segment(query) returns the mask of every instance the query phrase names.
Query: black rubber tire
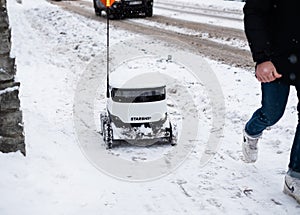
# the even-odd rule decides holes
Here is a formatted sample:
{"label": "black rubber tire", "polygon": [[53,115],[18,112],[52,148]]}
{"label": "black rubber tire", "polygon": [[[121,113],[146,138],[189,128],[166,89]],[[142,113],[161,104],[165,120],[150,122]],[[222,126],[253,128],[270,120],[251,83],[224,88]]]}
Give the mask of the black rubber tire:
{"label": "black rubber tire", "polygon": [[153,7],[151,6],[152,7],[147,7],[146,10],[145,14],[147,18],[148,17],[152,17],[153,15]]}
{"label": "black rubber tire", "polygon": [[104,141],[106,145],[106,149],[112,149],[113,147],[113,132],[111,126],[107,121],[104,125],[103,136]]}
{"label": "black rubber tire", "polygon": [[108,126],[108,135],[107,133],[108,137],[107,144],[107,149],[112,149],[113,147],[113,136],[112,132],[113,132],[111,127],[109,123]]}
{"label": "black rubber tire", "polygon": [[109,15],[109,19],[118,20],[119,19],[123,19],[124,18],[124,14],[122,13],[115,13],[117,12],[114,13]]}
{"label": "black rubber tire", "polygon": [[173,132],[173,128],[171,123],[170,121],[169,127],[170,125],[169,129],[170,135],[169,140],[169,144],[170,142],[171,146],[176,146],[177,144],[177,142]]}
{"label": "black rubber tire", "polygon": [[98,7],[95,1],[97,0],[93,0],[94,9],[96,17],[97,16],[101,16],[102,12],[102,10],[98,8]]}

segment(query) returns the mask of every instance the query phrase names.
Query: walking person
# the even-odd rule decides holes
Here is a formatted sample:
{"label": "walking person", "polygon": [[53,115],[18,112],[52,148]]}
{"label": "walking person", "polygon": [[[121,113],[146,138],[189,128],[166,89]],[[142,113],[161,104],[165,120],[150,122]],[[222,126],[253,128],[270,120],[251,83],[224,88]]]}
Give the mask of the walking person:
{"label": "walking person", "polygon": [[[283,115],[288,99],[290,88],[295,87],[297,92],[298,100],[300,99],[300,28],[297,23],[300,21],[300,5],[299,0],[246,0],[244,8],[244,19],[245,31],[251,51],[253,59],[256,62],[255,73],[257,80],[261,83],[262,99],[260,108],[256,110],[250,120],[246,123],[244,131],[244,137],[242,146],[245,162],[254,162],[257,160],[258,150],[257,144],[259,139],[266,128],[275,124]],[[293,197],[300,203],[300,102],[298,101],[298,123],[296,130],[290,155],[290,160],[284,183],[284,192]]]}

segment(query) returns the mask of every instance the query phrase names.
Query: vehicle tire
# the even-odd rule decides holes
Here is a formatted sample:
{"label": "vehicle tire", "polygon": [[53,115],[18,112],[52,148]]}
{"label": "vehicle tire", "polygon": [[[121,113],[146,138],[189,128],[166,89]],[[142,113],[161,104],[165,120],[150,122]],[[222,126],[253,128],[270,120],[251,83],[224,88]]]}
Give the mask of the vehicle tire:
{"label": "vehicle tire", "polygon": [[108,122],[106,122],[105,124],[104,122],[103,138],[106,145],[106,149],[111,149],[113,146],[113,132],[111,126],[112,125]]}
{"label": "vehicle tire", "polygon": [[109,123],[108,136],[107,147],[108,149],[112,149],[113,147],[113,132],[110,124]]}
{"label": "vehicle tire", "polygon": [[109,18],[112,19],[120,19],[124,18],[124,14],[121,12],[116,12],[114,13],[109,15]]}
{"label": "vehicle tire", "polygon": [[169,138],[169,142],[171,145],[172,146],[176,146],[177,144],[177,138],[175,133],[174,135],[174,130],[172,129],[174,129],[170,121],[169,127],[170,126],[168,130],[170,134]]}
{"label": "vehicle tire", "polygon": [[151,6],[152,7],[147,7],[146,10],[145,14],[147,18],[148,17],[152,17],[153,15],[153,7]]}
{"label": "vehicle tire", "polygon": [[106,145],[107,134],[106,125],[105,121],[103,124],[103,128],[102,133],[103,139]]}
{"label": "vehicle tire", "polygon": [[104,135],[104,124],[106,123],[107,119],[107,117],[105,113],[100,113],[100,133],[103,137]]}
{"label": "vehicle tire", "polygon": [[97,16],[101,16],[102,12],[102,10],[98,8],[97,3],[96,5],[96,0],[93,0],[94,8],[96,17]]}

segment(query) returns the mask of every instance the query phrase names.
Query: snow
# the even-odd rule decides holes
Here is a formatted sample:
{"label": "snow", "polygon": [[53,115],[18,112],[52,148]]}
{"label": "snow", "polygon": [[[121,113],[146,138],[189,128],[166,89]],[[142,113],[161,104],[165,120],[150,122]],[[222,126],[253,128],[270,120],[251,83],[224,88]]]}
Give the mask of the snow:
{"label": "snow", "polygon": [[[176,0],[175,1],[171,0],[165,0],[163,1],[159,0],[154,3],[154,6],[157,2],[159,6],[161,3],[173,5],[172,9],[173,8],[180,8],[180,10],[186,9],[186,13],[179,12],[157,8],[154,9],[154,14],[159,15],[163,15],[168,17],[186,20],[204,23],[214,25],[233,28],[239,29],[243,29],[243,21],[242,23],[243,18],[242,9],[245,3],[241,2],[234,2],[219,0],[211,0],[207,1],[203,0],[188,1]],[[204,15],[208,13],[207,10],[213,10],[208,14],[211,14],[214,10],[213,14],[217,16],[221,15],[225,17],[236,18],[238,20],[226,20],[218,18],[212,16],[210,17]],[[203,13],[202,17],[198,14],[193,14],[190,12]],[[222,10],[225,14],[220,13]],[[177,7],[173,6],[177,5]]]}
{"label": "snow", "polygon": [[[27,156],[23,157],[20,153],[0,154],[0,164],[1,172],[0,187],[1,191],[0,214],[8,215],[23,214],[135,214],[185,214],[297,214],[300,208],[295,201],[282,193],[284,175],[287,167],[291,144],[297,121],[297,97],[294,89],[292,89],[285,114],[279,123],[264,133],[259,146],[259,161],[254,164],[243,164],[241,152],[242,129],[250,115],[260,104],[260,87],[252,72],[226,65],[194,55],[162,41],[111,27],[112,69],[116,67],[136,51],[139,56],[155,55],[158,59],[166,59],[169,54],[174,55],[173,61],[182,64],[181,70],[170,72],[166,63],[161,62],[161,69],[169,79],[168,106],[174,120],[180,122],[181,127],[178,131],[183,138],[192,133],[193,139],[181,139],[176,147],[172,148],[168,145],[156,145],[144,148],[125,144],[110,151],[106,151],[101,137],[97,132],[99,128],[98,113],[105,108],[105,24],[87,19],[67,12],[42,0],[24,0],[22,4],[18,4],[13,0],[9,0],[9,11],[12,28],[13,50],[17,65],[17,78],[21,82],[20,94],[25,130]],[[239,10],[243,3],[217,0],[183,2],[190,5],[195,4],[212,8],[233,9]],[[221,124],[220,130],[213,130]],[[207,153],[216,151],[215,155]],[[119,59],[115,53],[121,54]]]}
{"label": "snow", "polygon": [[17,86],[13,86],[15,87],[10,87],[3,90],[0,90],[0,95],[10,92],[12,92],[17,90],[20,88]]}

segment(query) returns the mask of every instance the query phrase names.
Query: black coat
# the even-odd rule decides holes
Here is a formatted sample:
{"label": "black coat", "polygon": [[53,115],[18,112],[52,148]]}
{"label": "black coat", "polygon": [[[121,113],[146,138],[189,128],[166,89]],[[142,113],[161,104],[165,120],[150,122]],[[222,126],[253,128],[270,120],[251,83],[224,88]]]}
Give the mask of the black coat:
{"label": "black coat", "polygon": [[279,73],[283,75],[282,80],[291,84],[295,84],[300,82],[300,5],[300,0],[246,0],[246,3],[244,7],[244,19],[245,31],[250,47],[254,61],[258,63],[271,60]]}

